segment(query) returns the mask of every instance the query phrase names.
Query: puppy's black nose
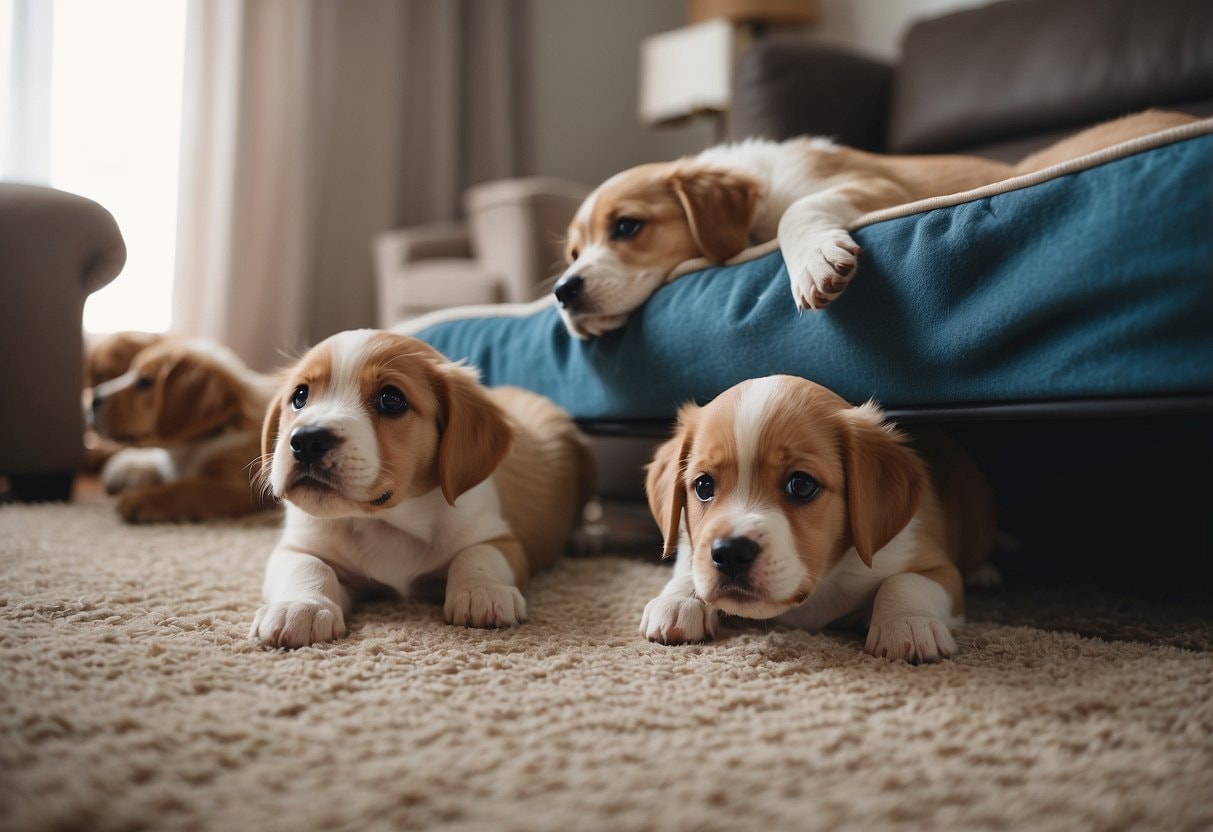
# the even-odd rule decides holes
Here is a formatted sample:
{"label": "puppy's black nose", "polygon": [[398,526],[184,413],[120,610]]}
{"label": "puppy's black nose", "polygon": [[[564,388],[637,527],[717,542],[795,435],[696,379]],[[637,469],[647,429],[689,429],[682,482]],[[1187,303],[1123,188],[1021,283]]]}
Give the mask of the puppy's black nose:
{"label": "puppy's black nose", "polygon": [[584,283],[584,279],[579,275],[565,275],[554,285],[554,294],[559,304],[566,308],[575,303],[581,295]]}
{"label": "puppy's black nose", "polygon": [[325,428],[317,427],[305,427],[293,430],[290,440],[290,445],[294,459],[299,463],[308,464],[320,461],[328,451],[336,445],[336,439],[332,433]]}
{"label": "puppy's black nose", "polygon": [[759,547],[757,543],[748,537],[733,537],[731,538],[718,538],[712,541],[711,548],[711,555],[714,566],[721,572],[731,578],[736,579],[745,573],[756,559],[759,553]]}

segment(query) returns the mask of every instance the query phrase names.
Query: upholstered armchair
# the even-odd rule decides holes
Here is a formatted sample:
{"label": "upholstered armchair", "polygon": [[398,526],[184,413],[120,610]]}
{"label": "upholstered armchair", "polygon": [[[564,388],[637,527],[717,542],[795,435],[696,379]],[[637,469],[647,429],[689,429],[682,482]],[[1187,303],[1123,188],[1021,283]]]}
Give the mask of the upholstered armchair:
{"label": "upholstered armchair", "polygon": [[591,187],[582,184],[546,176],[488,182],[468,189],[464,197],[466,221],[462,223],[437,223],[387,231],[376,236],[374,246],[378,286],[378,314],[381,327],[390,327],[406,319],[438,309],[459,305],[530,301],[549,290],[549,279],[559,270],[562,259],[562,242],[569,221]]}

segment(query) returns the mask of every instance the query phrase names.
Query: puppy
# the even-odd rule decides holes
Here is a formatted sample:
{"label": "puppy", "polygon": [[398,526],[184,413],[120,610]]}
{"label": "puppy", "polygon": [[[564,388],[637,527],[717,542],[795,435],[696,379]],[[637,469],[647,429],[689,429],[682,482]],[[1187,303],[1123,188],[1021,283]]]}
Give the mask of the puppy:
{"label": "puppy", "polygon": [[577,337],[588,338],[624,326],[630,313],[666,282],[677,265],[698,256],[723,264],[752,244],[779,239],[797,308],[821,309],[839,296],[855,273],[859,250],[847,230],[850,223],[867,212],[933,196],[963,191],[1009,177],[1013,168],[1000,162],[968,156],[883,156],[840,146],[821,138],[799,138],[781,142],[754,140],[720,146],[674,162],[642,165],[611,177],[587,197],[569,226],[565,252],[568,267],[553,288],[567,329]]}
{"label": "puppy", "polygon": [[1026,173],[1196,119],[1180,113],[1152,110],[1092,127],[1028,157],[1015,166],[971,156],[895,156],[866,153],[819,138],[802,137],[780,142],[753,140],[719,146],[674,162],[643,165],[613,176],[588,196],[569,225],[565,253],[568,266],[553,288],[566,328],[577,337],[589,338],[623,326],[630,315],[686,261],[700,256],[715,264],[728,262],[751,244],[779,240],[797,309],[822,309],[839,296],[854,276],[860,251],[846,229],[862,214],[930,197],[961,192]]}
{"label": "puppy", "polygon": [[121,331],[89,340],[86,349],[84,372],[84,389],[89,392],[98,385],[123,375],[128,371],[135,356],[144,349],[157,343],[165,337],[161,334],[137,331]]}
{"label": "puppy", "polygon": [[[161,340],[164,336],[156,333],[133,331],[125,331],[87,339],[84,360],[83,398],[86,414],[91,406],[93,390],[96,386],[126,373],[136,355],[145,348]],[[121,445],[102,438],[90,427],[85,427],[84,438],[86,452],[83,470],[89,473],[99,473],[107,461],[121,449]]]}
{"label": "puppy", "polygon": [[1153,109],[1103,123],[1079,132],[1026,157],[1015,166],[1016,175],[1029,173],[1084,156],[1115,145],[1171,128],[1198,121],[1196,117],[1176,112]]}
{"label": "puppy", "polygon": [[259,428],[271,391],[270,381],[246,368],[234,354],[219,345],[199,339],[167,338],[139,351],[124,374],[95,386],[90,407],[92,424],[101,437],[128,447],[111,457],[102,471],[102,481],[109,493],[121,493],[117,510],[130,523],[195,521],[246,514],[263,508],[259,494],[251,487],[251,467],[259,457]]}
{"label": "puppy", "polygon": [[978,568],[993,544],[994,528],[991,494],[972,461],[942,436],[932,436],[923,449],[935,462],[930,468],[872,403],[854,407],[820,385],[792,376],[772,376],[744,382],[726,391],[705,407],[687,406],[680,411],[676,435],[659,448],[647,473],[646,490],[652,514],[665,533],[665,556],[678,551],[673,579],[644,609],[640,630],[648,639],[668,644],[699,641],[716,636],[719,613],[775,621],[813,630],[855,617],[870,621],[865,650],[879,657],[927,663],[951,656],[957,648],[950,631],[963,615],[962,569]]}
{"label": "puppy", "polygon": [[585,441],[566,414],[547,399],[518,389],[483,389],[473,370],[447,361],[440,353],[416,339],[385,332],[362,330],[339,333],[316,346],[288,373],[265,418],[262,443],[268,488],[287,504],[284,532],[269,558],[263,591],[266,604],[257,612],[249,635],[270,647],[295,647],[342,638],[355,597],[366,588],[388,588],[403,595],[445,583],[445,621],[472,627],[506,627],[526,620],[526,604],[521,592],[529,575],[555,560],[580,517],[593,481],[593,464]]}

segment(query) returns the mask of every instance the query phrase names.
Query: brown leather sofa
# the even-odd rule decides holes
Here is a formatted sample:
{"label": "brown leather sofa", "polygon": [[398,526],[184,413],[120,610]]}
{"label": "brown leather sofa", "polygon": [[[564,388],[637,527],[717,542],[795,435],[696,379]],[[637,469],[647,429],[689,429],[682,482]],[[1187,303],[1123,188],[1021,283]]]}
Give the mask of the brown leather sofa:
{"label": "brown leather sofa", "polygon": [[777,139],[806,134],[832,136],[842,143],[873,151],[893,153],[972,153],[1011,162],[1089,124],[1152,107],[1180,110],[1200,116],[1213,115],[1213,2],[1198,0],[1008,0],[919,22],[907,31],[897,65],[889,65],[837,47],[790,38],[762,38],[741,57],[734,81],[734,103],[728,133],[736,139],[754,136]]}
{"label": "brown leather sofa", "polygon": [[0,414],[0,478],[6,479],[12,496],[25,500],[64,500],[70,497],[74,474],[84,455],[81,399],[83,355],[82,312],[86,296],[110,282],[121,270],[127,257],[124,241],[113,216],[93,200],[48,188],[0,182],[0,287],[4,300],[0,307],[0,389],[4,392]]}

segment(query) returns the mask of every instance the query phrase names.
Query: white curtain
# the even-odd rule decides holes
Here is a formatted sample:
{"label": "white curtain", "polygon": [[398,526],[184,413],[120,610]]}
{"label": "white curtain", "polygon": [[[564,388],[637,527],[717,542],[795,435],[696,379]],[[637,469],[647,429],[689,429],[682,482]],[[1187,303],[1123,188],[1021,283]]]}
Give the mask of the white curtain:
{"label": "white curtain", "polygon": [[456,217],[466,185],[519,173],[519,43],[515,0],[191,0],[188,21],[181,192],[174,299],[174,330],[220,339],[258,369],[281,366],[284,357],[340,329],[374,325],[375,318],[371,236],[382,229]]}

